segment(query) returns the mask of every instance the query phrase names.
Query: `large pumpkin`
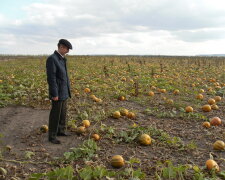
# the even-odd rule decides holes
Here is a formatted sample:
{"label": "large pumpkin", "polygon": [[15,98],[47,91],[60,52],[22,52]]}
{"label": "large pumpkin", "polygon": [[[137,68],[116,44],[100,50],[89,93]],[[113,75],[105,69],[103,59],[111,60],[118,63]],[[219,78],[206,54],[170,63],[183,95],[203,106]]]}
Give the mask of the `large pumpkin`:
{"label": "large pumpkin", "polygon": [[151,137],[147,134],[142,134],[139,138],[139,140],[140,144],[145,145],[150,145],[151,143]]}
{"label": "large pumpkin", "polygon": [[112,157],[111,161],[111,165],[116,168],[120,168],[120,167],[124,166],[125,163],[123,157],[120,155],[116,155]]}
{"label": "large pumpkin", "polygon": [[214,117],[210,120],[210,124],[213,126],[217,126],[221,125],[222,122],[220,118],[218,117]]}
{"label": "large pumpkin", "polygon": [[223,141],[219,140],[218,140],[213,144],[213,148],[216,150],[224,150],[225,148],[225,143]]}
{"label": "large pumpkin", "polygon": [[208,170],[216,169],[214,170],[219,171],[219,167],[217,163],[217,162],[211,159],[210,159],[206,161],[206,166]]}

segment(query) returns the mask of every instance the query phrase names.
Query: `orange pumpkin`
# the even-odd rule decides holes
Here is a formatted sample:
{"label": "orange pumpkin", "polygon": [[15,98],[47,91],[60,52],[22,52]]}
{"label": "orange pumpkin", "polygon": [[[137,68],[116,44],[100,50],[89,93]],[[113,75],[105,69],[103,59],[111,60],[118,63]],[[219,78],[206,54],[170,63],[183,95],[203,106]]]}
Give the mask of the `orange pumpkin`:
{"label": "orange pumpkin", "polygon": [[187,113],[192,112],[193,112],[193,108],[191,106],[187,106],[185,109],[185,110]]}
{"label": "orange pumpkin", "polygon": [[40,127],[40,131],[43,133],[49,132],[48,131],[48,126],[47,125],[43,125]]}
{"label": "orange pumpkin", "polygon": [[211,159],[210,159],[206,161],[206,166],[208,170],[210,170],[214,169],[218,172],[219,171],[219,167],[216,161],[215,161]]}
{"label": "orange pumpkin", "polygon": [[212,119],[211,117],[210,124],[213,126],[218,126],[222,124],[222,122],[220,118],[218,117],[213,117]]}
{"label": "orange pumpkin", "polygon": [[214,110],[218,110],[219,109],[218,105],[214,104],[210,106],[212,107],[211,108]]}
{"label": "orange pumpkin", "polygon": [[96,141],[100,140],[100,136],[98,134],[94,134],[93,133],[92,138]]}
{"label": "orange pumpkin", "polygon": [[86,130],[87,129],[83,126],[81,126],[77,128],[76,131],[77,134],[83,134]]}
{"label": "orange pumpkin", "polygon": [[148,94],[150,96],[154,96],[154,92],[153,91],[149,91]]}
{"label": "orange pumpkin", "polygon": [[219,96],[215,96],[214,99],[217,103],[218,102],[222,100],[223,99]]}
{"label": "orange pumpkin", "polygon": [[211,106],[207,104],[202,106],[202,110],[205,112],[210,112],[211,110]]}
{"label": "orange pumpkin", "polygon": [[120,113],[122,116],[127,116],[129,112],[127,109],[122,109],[121,108]]}
{"label": "orange pumpkin", "polygon": [[210,123],[206,121],[207,122],[203,122],[202,126],[203,124],[203,127],[210,128],[211,127]]}
{"label": "orange pumpkin", "polygon": [[201,94],[199,94],[196,96],[196,98],[201,100],[205,97]]}
{"label": "orange pumpkin", "polygon": [[140,144],[145,145],[150,145],[151,143],[151,137],[147,134],[142,134],[139,138],[139,140]]}
{"label": "orange pumpkin", "polygon": [[173,94],[177,95],[178,94],[181,92],[177,89],[176,88],[173,92]]}
{"label": "orange pumpkin", "polygon": [[88,120],[83,120],[82,123],[85,128],[88,128],[90,125],[90,121]]}
{"label": "orange pumpkin", "polygon": [[209,98],[211,99],[208,99],[208,104],[212,105],[216,103],[216,102],[213,98]]}
{"label": "orange pumpkin", "polygon": [[113,113],[113,117],[117,119],[121,117],[120,111],[116,111]]}
{"label": "orange pumpkin", "polygon": [[88,88],[85,88],[84,91],[86,93],[90,93],[92,91]]}
{"label": "orange pumpkin", "polygon": [[128,112],[127,117],[131,119],[134,119],[136,117],[135,113],[131,112]]}
{"label": "orange pumpkin", "polygon": [[125,162],[122,156],[120,155],[116,155],[112,157],[111,161],[111,165],[116,168],[120,168],[120,167],[124,166]]}

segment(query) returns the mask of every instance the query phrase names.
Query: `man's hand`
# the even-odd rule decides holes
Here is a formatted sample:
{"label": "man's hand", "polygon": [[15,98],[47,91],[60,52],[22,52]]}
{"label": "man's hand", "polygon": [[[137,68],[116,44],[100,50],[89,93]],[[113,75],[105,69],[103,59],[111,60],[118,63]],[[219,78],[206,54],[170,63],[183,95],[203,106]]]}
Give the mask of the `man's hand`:
{"label": "man's hand", "polygon": [[53,102],[54,101],[58,101],[58,96],[56,97],[52,97]]}

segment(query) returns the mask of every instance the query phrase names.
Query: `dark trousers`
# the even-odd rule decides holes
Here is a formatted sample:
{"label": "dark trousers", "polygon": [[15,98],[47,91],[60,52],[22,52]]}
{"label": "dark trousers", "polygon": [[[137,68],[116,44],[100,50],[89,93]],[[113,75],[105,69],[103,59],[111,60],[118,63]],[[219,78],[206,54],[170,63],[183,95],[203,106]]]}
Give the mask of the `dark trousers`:
{"label": "dark trousers", "polygon": [[57,138],[56,137],[58,132],[59,133],[65,133],[66,127],[66,122],[67,104],[67,100],[63,100],[55,101],[52,100],[52,105],[49,117],[49,140]]}

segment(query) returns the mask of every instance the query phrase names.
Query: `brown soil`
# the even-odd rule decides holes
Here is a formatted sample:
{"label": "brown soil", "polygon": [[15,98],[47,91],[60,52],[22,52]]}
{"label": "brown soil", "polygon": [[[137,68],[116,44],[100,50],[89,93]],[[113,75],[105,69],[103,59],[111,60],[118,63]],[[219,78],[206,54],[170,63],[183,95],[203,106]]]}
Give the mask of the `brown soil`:
{"label": "brown soil", "polygon": [[[138,111],[136,120],[131,120],[126,118],[114,119],[110,117],[103,122],[104,124],[122,129],[135,122],[139,125],[144,126],[148,126],[150,125],[166,132],[171,136],[176,136],[181,138],[183,142],[187,144],[193,141],[197,144],[197,149],[191,150],[180,150],[169,147],[157,143],[153,146],[140,146],[136,143],[127,144],[125,143],[113,144],[110,138],[102,138],[98,144],[102,150],[98,152],[99,158],[99,162],[103,163],[108,168],[110,168],[108,161],[111,155],[120,154],[127,160],[132,156],[140,159],[142,168],[150,177],[152,175],[151,165],[155,166],[158,161],[170,160],[177,164],[195,164],[199,166],[204,166],[205,162],[209,157],[210,152],[223,170],[225,169],[225,164],[224,159],[225,155],[225,151],[216,151],[212,149],[212,143],[220,137],[224,138],[224,121],[222,126],[206,129],[202,127],[202,122],[196,121],[195,120],[191,121],[181,119],[157,118],[147,115],[142,112],[145,109],[140,106],[134,108]],[[72,147],[76,147],[89,137],[88,133],[84,136],[79,136],[72,132],[72,135],[68,137],[58,137],[62,144],[56,145],[48,142],[47,134],[40,133],[39,128],[43,125],[48,123],[49,110],[44,110],[21,106],[8,106],[10,107],[0,108],[0,134],[3,135],[0,146],[4,160],[0,160],[0,167],[6,168],[10,177],[15,176],[25,179],[33,172],[43,172],[59,166],[51,166],[46,163],[39,164],[34,162],[44,162],[52,159],[55,157],[62,157],[64,152],[68,152]],[[25,159],[25,151],[31,151],[35,153],[34,158],[29,159]],[[125,103],[119,106],[128,107],[128,109],[132,109],[135,104],[123,102]],[[8,151],[5,147],[8,145],[12,147],[11,151]],[[19,163],[19,161],[31,161],[28,163]]]}

